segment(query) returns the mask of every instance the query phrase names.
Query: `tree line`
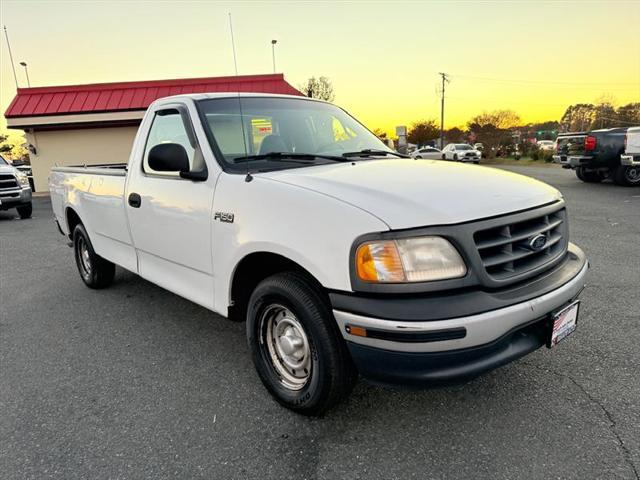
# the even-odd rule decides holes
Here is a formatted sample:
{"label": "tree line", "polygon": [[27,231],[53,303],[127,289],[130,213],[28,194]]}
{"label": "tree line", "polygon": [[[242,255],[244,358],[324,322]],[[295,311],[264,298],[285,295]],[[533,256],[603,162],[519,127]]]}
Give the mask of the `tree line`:
{"label": "tree line", "polygon": [[[479,142],[483,144],[488,155],[502,147],[524,142],[528,139],[545,140],[555,140],[558,133],[580,131],[587,131],[600,128],[640,125],[640,102],[627,104],[616,108],[610,101],[591,104],[580,103],[569,106],[559,121],[552,121],[524,124],[518,114],[511,110],[497,110],[476,115],[468,121],[465,127],[455,127],[444,130],[445,141],[449,143],[470,143]],[[407,142],[418,145],[433,144],[440,136],[440,129],[435,119],[425,119],[413,123],[407,131]]]}

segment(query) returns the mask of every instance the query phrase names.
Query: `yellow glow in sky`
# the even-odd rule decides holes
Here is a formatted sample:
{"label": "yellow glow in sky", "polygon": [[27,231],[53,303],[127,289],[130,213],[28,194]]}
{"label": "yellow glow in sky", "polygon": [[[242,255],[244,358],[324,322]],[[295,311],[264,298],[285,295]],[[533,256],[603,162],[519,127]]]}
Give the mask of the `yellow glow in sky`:
{"label": "yellow glow in sky", "polygon": [[[0,15],[9,32],[20,84],[27,85],[20,61],[28,62],[32,86],[229,75],[234,74],[227,13],[232,13],[240,75],[272,72],[271,39],[276,38],[276,66],[295,87],[311,76],[327,76],[332,80],[336,93],[335,101],[370,127],[392,131],[395,126],[426,118],[439,119],[438,72],[449,72],[445,125],[464,125],[469,118],[485,110],[514,109],[525,122],[558,119],[570,103],[593,102],[603,95],[615,98],[617,105],[640,100],[640,1],[564,2],[539,1],[478,2],[219,2],[29,1],[1,0]],[[0,107],[4,113],[16,90],[3,36],[0,61]],[[0,131],[7,125],[2,117]]]}

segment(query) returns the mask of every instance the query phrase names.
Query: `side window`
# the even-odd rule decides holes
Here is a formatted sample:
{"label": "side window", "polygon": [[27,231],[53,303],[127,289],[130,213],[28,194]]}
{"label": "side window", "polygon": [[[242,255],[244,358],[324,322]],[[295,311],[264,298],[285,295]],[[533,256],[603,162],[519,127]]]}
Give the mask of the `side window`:
{"label": "side window", "polygon": [[148,164],[148,156],[151,149],[155,146],[162,143],[176,143],[182,145],[185,149],[189,158],[190,166],[193,169],[195,153],[195,145],[192,145],[184,123],[179,111],[175,109],[171,109],[157,112],[155,116],[147,138],[143,161],[143,171],[147,173],[162,175],[178,176],[178,173],[158,172],[150,168]]}

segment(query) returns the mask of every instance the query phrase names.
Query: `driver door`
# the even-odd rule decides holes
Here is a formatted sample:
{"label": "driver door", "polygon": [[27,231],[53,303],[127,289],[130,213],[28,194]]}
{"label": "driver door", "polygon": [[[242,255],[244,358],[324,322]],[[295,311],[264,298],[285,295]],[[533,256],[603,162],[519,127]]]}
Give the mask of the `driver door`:
{"label": "driver door", "polygon": [[149,166],[148,157],[150,149],[161,143],[177,143],[184,147],[189,157],[191,170],[207,169],[186,105],[178,104],[163,107],[155,112],[147,137],[142,159],[132,171],[126,194],[128,199],[126,207],[134,245],[137,253],[139,274],[152,282],[208,308],[213,308],[213,271],[212,267],[211,212],[215,182],[215,178],[211,175],[204,181],[182,179],[177,172],[156,172]]}

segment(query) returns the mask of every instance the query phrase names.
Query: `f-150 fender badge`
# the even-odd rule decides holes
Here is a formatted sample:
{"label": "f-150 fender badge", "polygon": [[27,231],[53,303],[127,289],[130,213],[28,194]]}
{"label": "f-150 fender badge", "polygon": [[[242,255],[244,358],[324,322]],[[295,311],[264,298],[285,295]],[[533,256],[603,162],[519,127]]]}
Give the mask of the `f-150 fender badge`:
{"label": "f-150 fender badge", "polygon": [[222,222],[229,223],[233,223],[234,221],[234,215],[233,213],[223,212],[216,211],[214,214],[214,220],[218,220]]}

